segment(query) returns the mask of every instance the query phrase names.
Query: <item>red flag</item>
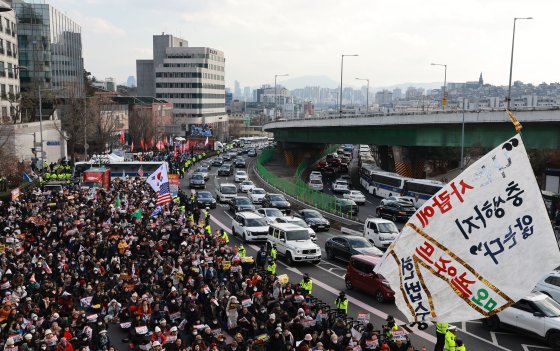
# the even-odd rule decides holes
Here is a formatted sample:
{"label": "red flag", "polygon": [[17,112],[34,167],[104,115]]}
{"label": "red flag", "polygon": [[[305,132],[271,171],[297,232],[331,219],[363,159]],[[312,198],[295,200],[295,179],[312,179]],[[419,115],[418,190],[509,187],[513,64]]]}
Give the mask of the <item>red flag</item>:
{"label": "red flag", "polygon": [[134,148],[134,143],[132,140],[130,147],[130,152],[133,152]]}
{"label": "red flag", "polygon": [[125,137],[124,130],[125,129],[121,130],[120,136],[120,140],[121,144],[123,144],[124,146],[125,142]]}
{"label": "red flag", "polygon": [[154,137],[152,137],[147,144],[148,144],[147,146],[148,148],[152,148],[154,145]]}
{"label": "red flag", "polygon": [[167,138],[163,138],[163,145],[165,146],[169,145],[168,144]]}
{"label": "red flag", "polygon": [[140,141],[140,147],[142,150],[146,150],[146,146],[143,138],[141,138]]}

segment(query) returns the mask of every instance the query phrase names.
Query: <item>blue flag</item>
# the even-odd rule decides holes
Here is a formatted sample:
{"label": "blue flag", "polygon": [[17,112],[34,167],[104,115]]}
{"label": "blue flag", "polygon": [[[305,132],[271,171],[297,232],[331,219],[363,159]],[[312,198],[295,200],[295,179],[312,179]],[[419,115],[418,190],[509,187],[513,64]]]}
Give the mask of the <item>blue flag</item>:
{"label": "blue flag", "polygon": [[162,214],[163,206],[159,205],[161,206],[157,206],[150,216],[152,218],[156,218],[161,212]]}
{"label": "blue flag", "polygon": [[33,182],[33,180],[27,173],[23,172],[23,180],[26,181],[31,182],[29,183]]}

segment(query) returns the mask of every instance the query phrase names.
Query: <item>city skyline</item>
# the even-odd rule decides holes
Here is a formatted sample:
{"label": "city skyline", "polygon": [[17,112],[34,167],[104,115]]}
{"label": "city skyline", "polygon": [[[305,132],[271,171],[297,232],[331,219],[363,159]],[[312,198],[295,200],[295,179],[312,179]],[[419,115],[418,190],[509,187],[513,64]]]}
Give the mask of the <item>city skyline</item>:
{"label": "city skyline", "polygon": [[[189,46],[210,46],[224,52],[227,57],[226,86],[233,87],[234,80],[240,81],[241,87],[273,83],[275,74],[289,73],[290,77],[324,75],[336,81],[340,81],[340,54],[360,54],[344,61],[344,85],[357,86],[354,77],[370,78],[372,88],[404,83],[443,81],[443,68],[430,66],[430,62],[448,64],[447,82],[469,81],[483,72],[487,83],[506,86],[508,80],[513,18],[532,16],[534,20],[517,22],[513,79],[535,84],[560,81],[560,69],[554,61],[559,50],[548,39],[556,30],[554,17],[560,5],[553,1],[541,1],[538,7],[524,1],[474,1],[467,4],[452,4],[435,1],[422,2],[400,1],[382,4],[359,0],[353,0],[342,6],[333,0],[304,2],[294,0],[278,3],[226,0],[203,2],[166,1],[165,6],[144,0],[122,0],[115,2],[107,0],[50,0],[51,3],[83,26],[85,68],[98,78],[115,77],[117,82],[124,82],[135,71],[135,60],[149,57],[152,36],[164,32],[182,37],[189,41]],[[158,18],[166,18],[165,24],[159,24]],[[122,16],[123,12],[134,16]]]}

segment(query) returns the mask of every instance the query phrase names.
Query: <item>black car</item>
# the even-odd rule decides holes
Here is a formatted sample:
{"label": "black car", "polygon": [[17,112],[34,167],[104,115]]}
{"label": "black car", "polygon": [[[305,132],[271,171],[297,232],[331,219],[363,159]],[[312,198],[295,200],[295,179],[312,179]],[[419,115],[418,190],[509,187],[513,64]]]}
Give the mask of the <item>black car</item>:
{"label": "black car", "polygon": [[349,260],[351,256],[359,254],[381,257],[384,253],[375,247],[365,238],[357,236],[335,236],[327,240],[325,244],[325,249],[328,260],[329,259],[339,258],[345,260]]}
{"label": "black car", "polygon": [[249,198],[242,196],[236,196],[229,201],[229,210],[235,213],[242,211],[254,211],[255,209],[254,205],[252,203]]}
{"label": "black car", "polygon": [[218,170],[218,176],[229,176],[233,174],[233,166],[230,164],[223,164]]}
{"label": "black car", "polygon": [[309,209],[304,209],[297,212],[297,216],[303,219],[312,229],[316,231],[323,230],[328,231],[330,228],[330,222],[323,217],[321,213],[315,210]]}
{"label": "black car", "polygon": [[222,165],[224,161],[222,157],[217,157],[215,158],[214,158],[211,164],[213,166],[219,167],[222,166]]}
{"label": "black car", "polygon": [[247,154],[250,157],[255,157],[257,156],[257,152],[256,149],[250,149]]}
{"label": "black car", "polygon": [[270,193],[265,195],[262,201],[262,207],[267,207],[276,208],[287,214],[291,213],[290,212],[291,204],[285,199],[284,195],[280,194]]}
{"label": "black car", "polygon": [[196,188],[200,188],[204,189],[205,187],[205,180],[203,175],[198,173],[195,173],[191,175],[189,182],[189,187],[192,189]]}
{"label": "black car", "polygon": [[388,201],[379,205],[376,210],[377,217],[381,218],[385,217],[390,219],[394,222],[401,220],[406,221],[416,212],[416,208],[412,205],[408,203],[404,202],[396,201]]}
{"label": "black car", "polygon": [[211,192],[207,191],[198,191],[196,197],[197,206],[200,208],[205,208],[209,207],[210,208],[216,208],[216,201],[213,196]]}
{"label": "black car", "polygon": [[246,163],[244,159],[236,159],[234,162],[235,167],[238,168],[244,168],[246,167]]}
{"label": "black car", "polygon": [[336,174],[334,168],[330,167],[326,167],[322,169],[321,172],[324,178],[334,178]]}

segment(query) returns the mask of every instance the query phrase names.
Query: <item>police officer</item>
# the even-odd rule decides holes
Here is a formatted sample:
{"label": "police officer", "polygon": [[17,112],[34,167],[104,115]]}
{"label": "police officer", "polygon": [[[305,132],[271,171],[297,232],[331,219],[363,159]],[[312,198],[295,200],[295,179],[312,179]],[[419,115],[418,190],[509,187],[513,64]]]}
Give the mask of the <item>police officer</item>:
{"label": "police officer", "polygon": [[210,215],[209,208],[206,208],[205,215],[205,226],[209,226],[210,222]]}
{"label": "police officer", "polygon": [[456,336],[456,326],[450,325],[445,335],[445,341],[444,350],[449,351],[456,351],[456,340],[455,342]]}
{"label": "police officer", "polygon": [[275,275],[276,273],[276,261],[271,258],[268,259],[267,271],[272,274]]}
{"label": "police officer", "polygon": [[267,255],[266,250],[264,245],[261,245],[260,249],[257,253],[257,261],[256,259],[257,267],[264,269],[266,264],[267,259]]}
{"label": "police officer", "polygon": [[466,351],[466,347],[461,339],[456,339],[455,342],[456,342],[456,346],[455,351]]}
{"label": "police officer", "polygon": [[240,247],[239,245],[238,251],[239,257],[246,257],[246,250],[243,245],[244,244],[240,244]]}
{"label": "police officer", "polygon": [[448,328],[448,324],[447,323],[443,323],[437,322],[436,325],[436,344],[434,350],[435,351],[442,351],[444,350],[445,340],[445,336]]}
{"label": "police officer", "polygon": [[337,309],[346,314],[347,314],[348,310],[348,300],[345,296],[345,292],[341,291],[339,294],[339,295],[335,301],[335,305]]}
{"label": "police officer", "polygon": [[312,293],[312,289],[313,283],[311,279],[310,278],[308,273],[305,273],[301,282],[300,281],[300,285],[302,289],[307,296],[307,294],[311,295]]}
{"label": "police officer", "polygon": [[222,230],[220,236],[220,238],[224,244],[229,244],[229,238],[227,232],[224,230]]}
{"label": "police officer", "polygon": [[393,331],[395,331],[399,330],[399,328],[395,321],[394,317],[392,315],[388,315],[386,319],[387,324],[384,328],[384,331],[387,338],[391,338],[393,335]]}
{"label": "police officer", "polygon": [[273,260],[276,260],[277,258],[277,250],[275,245],[273,244],[270,251],[270,255]]}

